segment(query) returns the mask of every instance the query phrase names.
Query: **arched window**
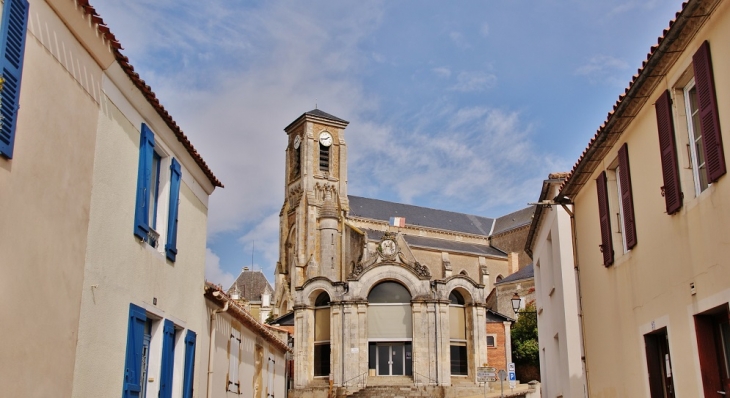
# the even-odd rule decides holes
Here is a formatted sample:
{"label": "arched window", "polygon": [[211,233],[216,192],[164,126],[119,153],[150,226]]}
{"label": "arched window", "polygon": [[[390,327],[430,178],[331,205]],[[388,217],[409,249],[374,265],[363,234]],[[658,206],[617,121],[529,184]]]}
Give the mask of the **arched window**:
{"label": "arched window", "polygon": [[449,310],[450,351],[450,360],[451,374],[459,376],[468,376],[467,345],[465,303],[463,295],[456,290],[452,290],[449,296],[450,305]]}
{"label": "arched window", "polygon": [[329,172],[330,160],[330,150],[331,146],[325,146],[320,143],[319,146],[319,167],[320,171],[325,172]]}
{"label": "arched window", "polygon": [[404,286],[396,282],[387,281],[374,286],[368,294],[368,313],[369,369],[375,369],[378,376],[396,376],[412,374],[412,347],[413,327],[411,303],[411,294]]}
{"label": "arched window", "polygon": [[329,376],[330,372],[330,296],[325,292],[321,292],[315,301],[314,318],[314,376]]}
{"label": "arched window", "polygon": [[502,275],[498,275],[496,278],[496,282],[501,282],[503,278],[503,276]]}

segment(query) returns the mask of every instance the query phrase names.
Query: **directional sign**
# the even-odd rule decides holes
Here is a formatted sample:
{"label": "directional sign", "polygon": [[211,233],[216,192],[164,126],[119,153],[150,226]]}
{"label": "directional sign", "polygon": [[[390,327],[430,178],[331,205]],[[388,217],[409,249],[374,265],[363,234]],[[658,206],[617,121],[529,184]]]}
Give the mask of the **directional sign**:
{"label": "directional sign", "polygon": [[483,383],[484,382],[493,382],[497,381],[496,368],[492,367],[477,367],[477,382]]}

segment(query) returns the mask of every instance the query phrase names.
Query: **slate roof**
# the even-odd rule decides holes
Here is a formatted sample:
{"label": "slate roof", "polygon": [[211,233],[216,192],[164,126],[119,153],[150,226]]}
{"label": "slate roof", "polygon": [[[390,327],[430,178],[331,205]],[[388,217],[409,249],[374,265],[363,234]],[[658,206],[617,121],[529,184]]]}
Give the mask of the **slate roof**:
{"label": "slate roof", "polygon": [[261,297],[267,288],[268,288],[271,295],[274,291],[262,271],[258,270],[254,271],[248,270],[243,270],[231,286],[226,292],[229,296],[234,286],[237,286],[240,293],[240,297],[249,301],[261,301]]}
{"label": "slate roof", "polygon": [[522,280],[534,278],[534,268],[532,263],[522,268],[516,272],[506,277],[500,281],[495,283],[495,285],[508,283]]}
{"label": "slate roof", "polygon": [[223,184],[216,177],[180,128],[169,113],[159,101],[152,89],[140,78],[139,74],[135,72],[127,57],[121,54],[122,46],[97,12],[94,7],[90,5],[88,0],[78,0],[77,3],[83,10],[84,14],[89,16],[90,24],[95,27],[102,39],[106,41],[114,55],[116,60],[135,86],[140,90],[143,95],[163,120],[207,177],[213,186],[223,188]]}
{"label": "slate roof", "polygon": [[485,236],[489,236],[494,219],[490,218],[454,212],[380,200],[348,195],[350,206],[350,216],[379,220],[388,222],[391,217],[404,217],[406,225],[428,227],[437,229]]}
{"label": "slate roof", "polygon": [[487,323],[491,323],[496,322],[500,323],[505,321],[514,322],[515,322],[515,319],[503,314],[493,310],[489,309],[487,309],[486,317]]}
{"label": "slate roof", "polygon": [[523,226],[528,225],[532,222],[532,218],[535,211],[535,206],[531,206],[506,215],[496,219],[493,233],[491,234],[494,235],[514,229]]}
{"label": "slate roof", "polygon": [[346,125],[350,123],[343,119],[337,117],[325,112],[318,109],[315,109],[304,113],[296,119],[286,127],[284,129],[286,132],[291,127],[298,123],[304,116],[311,116],[329,120],[342,124]]}
{"label": "slate roof", "polygon": [[[403,238],[409,246],[414,247],[429,248],[451,252],[459,252],[486,256],[499,257],[506,257],[506,253],[491,246],[471,243],[453,241],[442,239],[425,237],[403,234]],[[384,232],[370,229],[364,229],[369,240],[378,241],[382,239]]]}
{"label": "slate roof", "polygon": [[267,323],[271,325],[290,326],[294,326],[294,312],[292,311],[273,319]]}

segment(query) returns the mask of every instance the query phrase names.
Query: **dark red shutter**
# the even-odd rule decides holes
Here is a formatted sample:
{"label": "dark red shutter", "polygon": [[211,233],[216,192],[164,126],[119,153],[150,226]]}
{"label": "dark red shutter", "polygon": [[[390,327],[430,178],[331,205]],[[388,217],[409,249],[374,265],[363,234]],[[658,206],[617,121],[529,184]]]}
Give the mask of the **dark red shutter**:
{"label": "dark red shutter", "polygon": [[655,105],[657,121],[663,178],[664,185],[662,189],[666,204],[666,210],[668,214],[672,214],[678,211],[682,207],[683,201],[683,196],[680,184],[678,170],[678,163],[675,136],[672,113],[672,103],[669,90],[666,90],[663,95],[659,98]]}
{"label": "dark red shutter", "polygon": [[698,97],[700,122],[702,131],[706,164],[709,182],[715,182],[726,173],[726,167],[720,127],[719,116],[715,90],[709,42],[705,41],[693,56],[693,66]]}
{"label": "dark red shutter", "polygon": [[695,315],[695,324],[699,359],[704,395],[706,397],[711,397],[720,396],[717,391],[723,391],[722,382],[720,379],[720,373],[717,361],[718,349],[715,343],[714,330],[713,330],[716,325],[711,315]]}
{"label": "dark red shutter", "polygon": [[605,171],[600,174],[596,180],[599,212],[601,235],[601,242],[600,249],[603,254],[604,265],[609,266],[614,262],[614,255],[612,242],[609,207],[607,189],[607,180]]}
{"label": "dark red shutter", "polygon": [[621,189],[620,195],[623,209],[624,229],[627,250],[631,249],[636,245],[637,241],[635,218],[630,173],[627,144],[624,144],[619,150],[618,156],[620,169],[619,174]]}

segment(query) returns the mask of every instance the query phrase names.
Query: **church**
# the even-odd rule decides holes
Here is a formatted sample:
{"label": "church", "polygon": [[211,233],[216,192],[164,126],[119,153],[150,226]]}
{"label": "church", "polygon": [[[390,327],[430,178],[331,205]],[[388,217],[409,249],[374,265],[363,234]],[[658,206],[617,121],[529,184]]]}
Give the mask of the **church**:
{"label": "church", "polygon": [[347,148],[345,132],[347,121],[316,109],[300,116],[284,129],[288,137],[286,152],[285,198],[280,214],[280,254],[275,273],[274,315],[294,314],[294,390],[349,386],[377,380],[381,383],[408,381],[417,386],[476,385],[476,368],[488,364],[488,350],[495,343],[485,329],[490,316],[486,300],[495,283],[530,262],[523,250],[534,208],[529,207],[497,219],[347,195]]}

